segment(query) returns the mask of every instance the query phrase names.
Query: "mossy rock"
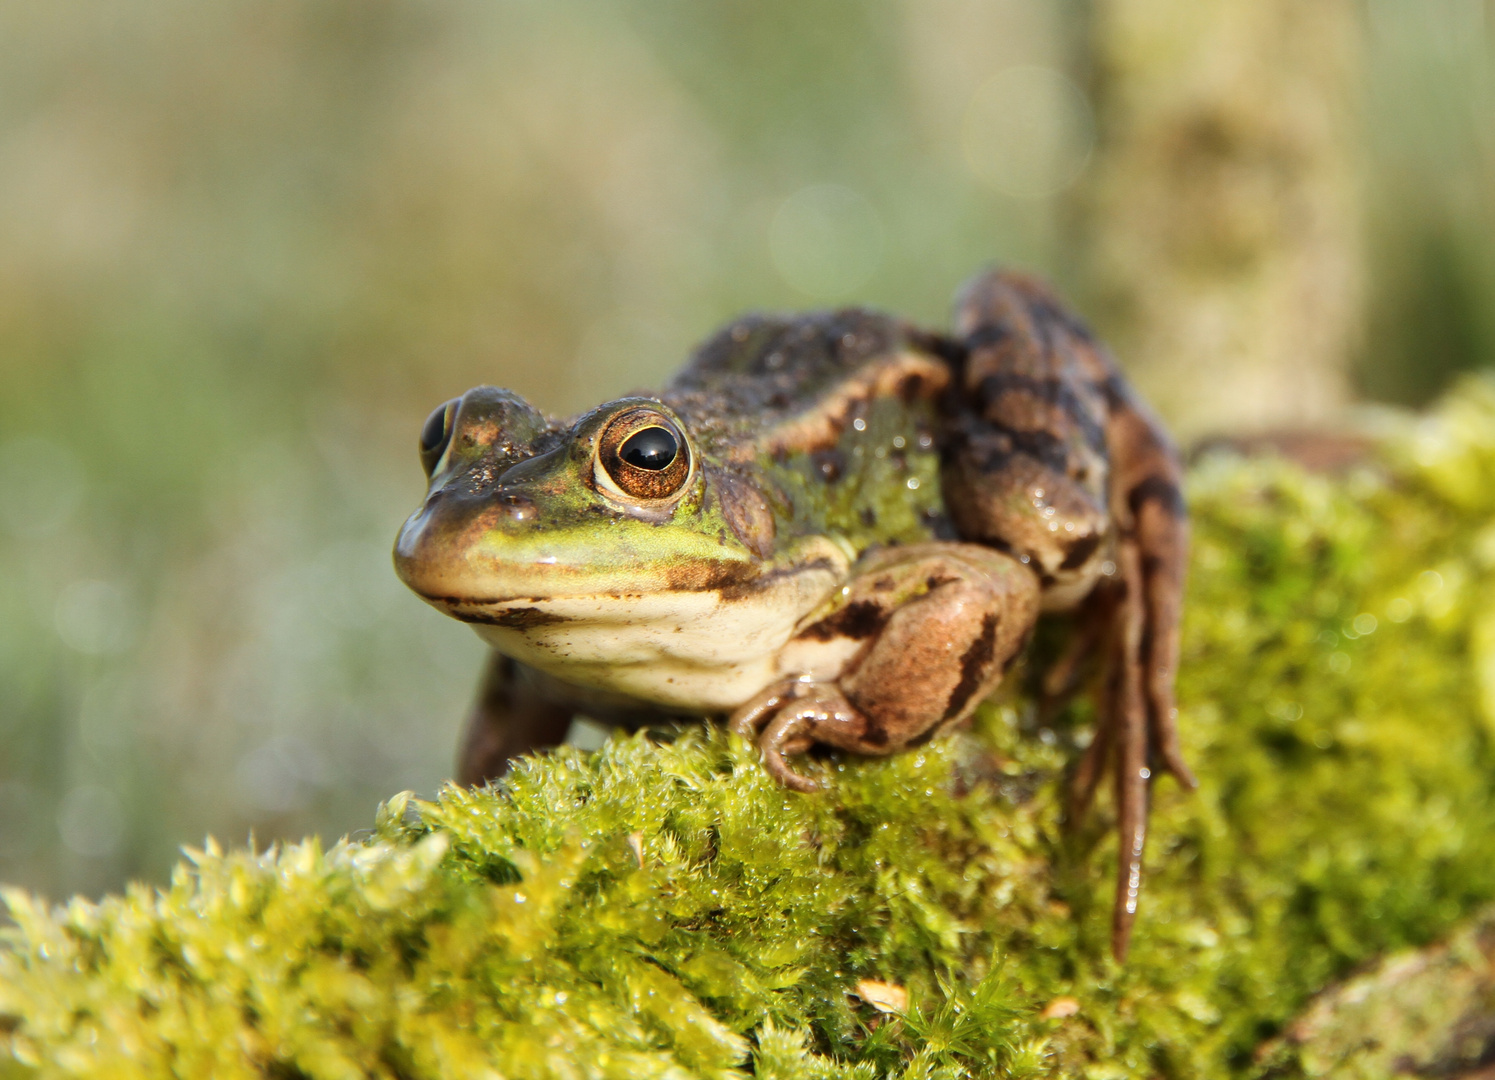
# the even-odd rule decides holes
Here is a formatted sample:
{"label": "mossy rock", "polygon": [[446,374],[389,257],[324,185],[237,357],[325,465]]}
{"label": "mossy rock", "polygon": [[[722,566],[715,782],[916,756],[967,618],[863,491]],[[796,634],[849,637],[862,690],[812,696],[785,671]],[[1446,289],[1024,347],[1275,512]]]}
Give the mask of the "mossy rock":
{"label": "mossy rock", "polygon": [[[1468,382],[1428,419],[1393,421],[1375,461],[1330,478],[1272,459],[1210,458],[1191,474],[1196,540],[1180,687],[1184,740],[1202,787],[1190,796],[1165,780],[1157,788],[1141,915],[1129,962],[1116,966],[1107,949],[1114,844],[1101,813],[1082,830],[1061,829],[1064,774],[1090,729],[1083,701],[1044,724],[1020,695],[985,705],[971,731],[883,760],[817,759],[827,791],[804,797],[775,787],[742,741],[701,725],[615,738],[593,755],[570,749],[523,762],[499,789],[391,799],[368,838],[272,849],[191,851],[169,885],[54,909],[17,892],[6,897],[16,924],[0,949],[0,1077],[665,1077],[1248,1076],[1268,1068],[1255,1054],[1319,988],[1380,953],[1436,940],[1495,895],[1495,384]],[[1272,1075],[1311,1075],[1323,1068],[1276,1042]]]}

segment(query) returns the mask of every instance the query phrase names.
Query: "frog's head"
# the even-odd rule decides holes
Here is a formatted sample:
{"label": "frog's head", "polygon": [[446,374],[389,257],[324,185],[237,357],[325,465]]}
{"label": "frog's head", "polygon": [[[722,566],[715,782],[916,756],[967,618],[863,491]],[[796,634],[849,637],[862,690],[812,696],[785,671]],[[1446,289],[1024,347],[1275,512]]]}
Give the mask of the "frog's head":
{"label": "frog's head", "polygon": [[436,607],[486,630],[526,631],[537,621],[577,618],[580,610],[603,612],[683,594],[719,590],[755,574],[772,542],[772,517],[756,492],[744,500],[737,481],[706,463],[680,416],[656,398],[628,397],[597,407],[566,427],[554,424],[515,393],[481,386],[433,411],[420,436],[421,457],[431,483],[423,504],[403,525],[395,545],[395,567],[406,584]]}

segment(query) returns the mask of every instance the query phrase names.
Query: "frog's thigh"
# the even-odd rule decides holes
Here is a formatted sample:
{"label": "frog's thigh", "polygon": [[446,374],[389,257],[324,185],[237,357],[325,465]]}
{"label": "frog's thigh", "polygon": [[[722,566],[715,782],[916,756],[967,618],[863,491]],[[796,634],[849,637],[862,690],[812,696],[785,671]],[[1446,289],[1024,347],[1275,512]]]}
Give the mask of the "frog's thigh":
{"label": "frog's thigh", "polygon": [[1008,663],[1023,646],[1038,616],[1040,590],[1036,576],[1011,557],[977,544],[931,543],[896,549],[873,561],[853,585],[852,602],[862,593],[874,595],[890,574],[906,580],[912,576],[926,583],[929,591],[892,609],[883,628],[856,665],[836,680],[839,688],[854,708],[868,719],[854,746],[837,737],[849,733],[845,725],[826,725],[827,730],[814,732],[816,738],[862,753],[887,753],[945,723],[961,720],[999,683]]}

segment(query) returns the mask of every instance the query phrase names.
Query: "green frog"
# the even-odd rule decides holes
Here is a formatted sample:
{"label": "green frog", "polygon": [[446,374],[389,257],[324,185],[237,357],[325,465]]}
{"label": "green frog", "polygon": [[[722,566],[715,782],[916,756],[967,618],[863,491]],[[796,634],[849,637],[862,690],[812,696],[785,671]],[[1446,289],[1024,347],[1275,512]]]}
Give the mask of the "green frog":
{"label": "green frog", "polygon": [[394,554],[399,577],[427,602],[472,626],[493,650],[459,753],[459,780],[472,785],[501,775],[512,756],[562,742],[575,712],[630,725],[662,713],[721,717],[756,744],[767,772],[790,789],[812,793],[819,785],[792,762],[817,744],[864,756],[894,753],[966,720],[1018,657],[1042,612],[1079,611],[1073,644],[1047,678],[1058,689],[1094,654],[1103,662],[1101,722],[1073,777],[1072,812],[1083,813],[1105,772],[1113,776],[1121,841],[1112,950],[1124,957],[1137,905],[1150,784],[1162,770],[1193,786],[1179,751],[1173,689],[1187,540],[1178,455],[1104,349],[1042,283],[1022,275],[992,270],[973,279],[957,298],[954,332],[931,331],[865,309],[740,318],[708,340],[664,391],[614,400],[559,423],[507,390],[480,386],[434,410],[419,437],[429,493],[400,531]]}

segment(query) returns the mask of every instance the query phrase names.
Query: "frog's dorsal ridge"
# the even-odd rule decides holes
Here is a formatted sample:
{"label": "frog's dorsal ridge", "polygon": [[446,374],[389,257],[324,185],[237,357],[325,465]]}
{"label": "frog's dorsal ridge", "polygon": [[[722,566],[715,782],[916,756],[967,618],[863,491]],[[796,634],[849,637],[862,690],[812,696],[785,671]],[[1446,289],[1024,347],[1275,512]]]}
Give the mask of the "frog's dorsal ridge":
{"label": "frog's dorsal ridge", "polygon": [[751,315],[738,319],[706,341],[660,397],[684,417],[695,435],[732,461],[747,461],[759,455],[822,449],[835,443],[847,424],[875,398],[896,395],[906,401],[933,399],[950,384],[950,366],[926,344],[929,337],[897,317],[868,309],[850,308],[795,316]]}

